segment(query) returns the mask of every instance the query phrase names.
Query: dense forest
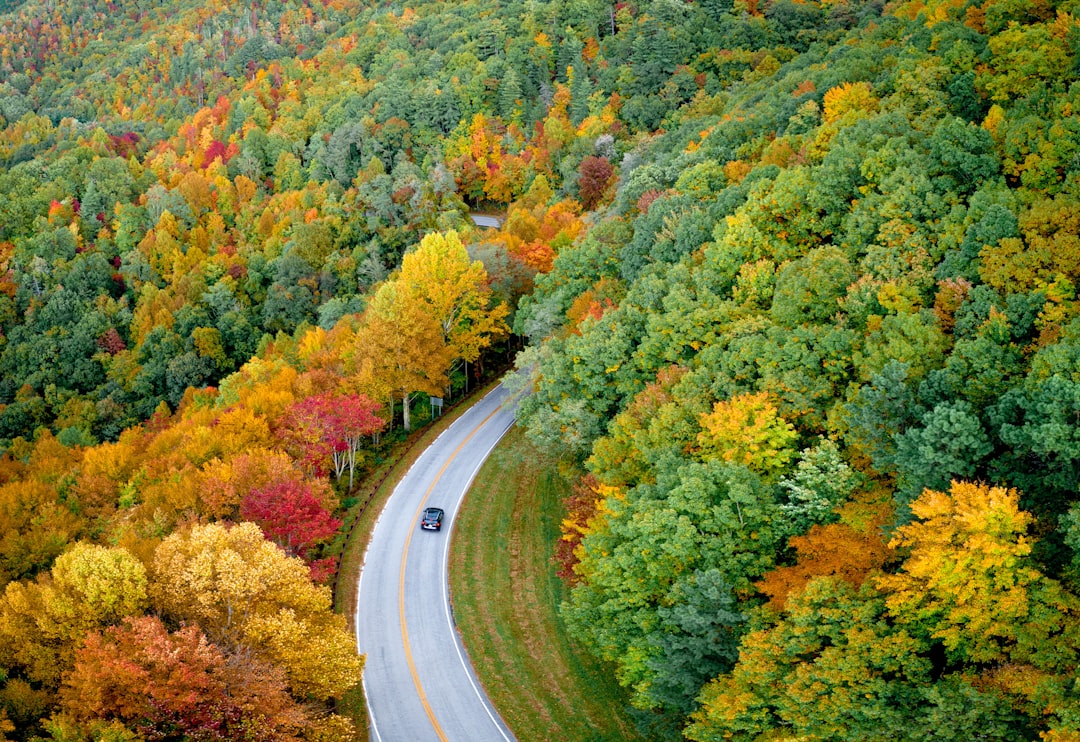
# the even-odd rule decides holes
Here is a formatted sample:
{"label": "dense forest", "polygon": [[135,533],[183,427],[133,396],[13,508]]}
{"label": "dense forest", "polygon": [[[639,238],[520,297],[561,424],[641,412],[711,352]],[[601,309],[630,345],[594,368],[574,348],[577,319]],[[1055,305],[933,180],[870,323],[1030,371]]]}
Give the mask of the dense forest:
{"label": "dense forest", "polygon": [[[569,633],[610,665],[632,696],[632,714],[652,737],[697,740],[1080,740],[1080,210],[1080,25],[1073,0],[806,1],[766,0],[310,2],[32,0],[0,4],[0,581],[0,737],[15,740],[353,739],[333,702],[358,682],[363,663],[325,585],[337,566],[328,554],[354,483],[387,433],[415,425],[414,395],[456,393],[510,331],[530,341],[508,382],[529,390],[519,422],[577,480],[555,556],[569,591],[562,612]],[[474,229],[470,209],[506,213],[500,229]]]}

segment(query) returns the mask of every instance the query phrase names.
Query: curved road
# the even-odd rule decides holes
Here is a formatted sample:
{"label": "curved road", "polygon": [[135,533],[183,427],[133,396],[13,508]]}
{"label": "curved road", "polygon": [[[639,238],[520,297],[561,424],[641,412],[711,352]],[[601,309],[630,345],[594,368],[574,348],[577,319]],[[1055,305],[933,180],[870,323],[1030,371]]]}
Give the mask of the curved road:
{"label": "curved road", "polygon": [[[475,742],[511,742],[515,739],[491,705],[476,678],[452,621],[447,584],[449,543],[454,517],[469,485],[487,456],[514,421],[508,393],[499,385],[452,424],[422,454],[400,482],[379,517],[371,537],[360,578],[356,630],[360,652],[366,655],[363,681],[370,717],[373,742],[422,742],[428,740]],[[420,513],[427,506],[442,507],[446,512],[441,532],[420,530]]]}

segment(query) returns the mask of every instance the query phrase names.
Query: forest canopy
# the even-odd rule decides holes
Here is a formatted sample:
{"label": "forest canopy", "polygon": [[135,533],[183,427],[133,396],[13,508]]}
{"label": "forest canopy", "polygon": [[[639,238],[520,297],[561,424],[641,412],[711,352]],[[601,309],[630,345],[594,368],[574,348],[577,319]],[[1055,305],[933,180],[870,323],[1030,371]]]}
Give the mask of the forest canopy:
{"label": "forest canopy", "polygon": [[[191,740],[244,724],[270,739],[350,739],[347,721],[328,711],[361,670],[321,585],[336,569],[323,551],[337,531],[355,474],[388,429],[413,425],[413,395],[456,393],[509,331],[529,341],[508,382],[529,389],[518,422],[577,479],[556,554],[568,591],[561,613],[572,636],[613,668],[644,731],[660,739],[933,739],[1070,740],[1080,735],[1080,615],[1080,21],[1073,0],[846,1],[404,2],[28,0],[0,5],[0,575],[0,705],[9,739],[159,739],[166,727]],[[210,606],[243,599],[259,608],[243,626],[224,626]],[[201,554],[221,565],[213,585],[185,582],[182,565]],[[209,710],[174,702],[190,691],[231,700]],[[500,228],[475,229],[469,211],[499,212]],[[258,596],[234,593],[238,581],[260,586]],[[312,631],[331,637],[308,653]]]}

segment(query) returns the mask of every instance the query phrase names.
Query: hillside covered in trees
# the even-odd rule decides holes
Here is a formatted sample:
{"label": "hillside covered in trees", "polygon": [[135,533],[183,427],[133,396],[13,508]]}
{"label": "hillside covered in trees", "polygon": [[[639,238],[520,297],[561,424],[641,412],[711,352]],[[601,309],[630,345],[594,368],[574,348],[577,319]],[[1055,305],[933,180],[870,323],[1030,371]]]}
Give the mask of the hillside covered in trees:
{"label": "hillside covered in trees", "polygon": [[559,559],[572,590],[563,612],[572,633],[614,665],[643,719],[660,733],[697,740],[1076,739],[1080,733],[1080,689],[1076,681],[1080,635],[1080,334],[1076,286],[1080,273],[1080,84],[1080,29],[1071,4],[991,2],[899,3],[885,7],[772,3],[726,18],[711,45],[679,71],[706,85],[619,159],[618,181],[579,242],[560,253],[516,316],[516,329],[537,341],[519,361],[519,381],[534,384],[521,418],[536,442],[565,450],[586,472],[569,507]]}
{"label": "hillside covered in trees", "polygon": [[[0,725],[11,740],[351,739],[355,730],[331,708],[362,671],[343,621],[329,610],[327,543],[333,539],[354,478],[388,429],[409,425],[412,394],[455,392],[509,329],[529,340],[511,381],[529,389],[520,422],[578,478],[555,557],[571,591],[562,611],[569,632],[610,666],[632,695],[634,716],[656,738],[703,740],[1080,739],[1080,303],[1080,23],[1075,2],[700,0],[415,3],[29,0],[0,4],[0,579]],[[471,208],[506,212],[501,229],[478,232],[467,219]]]}

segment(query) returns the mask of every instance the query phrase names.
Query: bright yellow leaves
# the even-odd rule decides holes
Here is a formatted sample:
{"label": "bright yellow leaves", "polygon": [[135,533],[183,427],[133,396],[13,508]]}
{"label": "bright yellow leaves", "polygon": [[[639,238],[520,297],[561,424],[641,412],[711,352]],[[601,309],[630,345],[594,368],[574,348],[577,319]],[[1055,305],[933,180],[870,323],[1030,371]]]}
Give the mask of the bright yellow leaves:
{"label": "bright yellow leaves", "polygon": [[410,429],[409,395],[415,392],[425,392],[431,395],[440,395],[448,383],[448,372],[452,358],[443,336],[441,326],[422,305],[409,299],[399,282],[386,282],[377,290],[363,317],[362,323],[356,334],[352,352],[352,373],[357,387],[373,399],[385,399],[392,394],[401,397],[403,404],[403,422],[406,430]]}
{"label": "bright yellow leaves", "polygon": [[289,556],[266,539],[255,524],[243,523],[229,527],[218,524],[194,527],[189,533],[174,533],[159,546],[152,565],[150,591],[156,605],[167,616],[179,621],[196,621],[208,636],[224,648],[246,646],[286,669],[293,694],[320,700],[336,697],[359,681],[363,662],[341,616],[332,613],[329,589],[311,584],[305,563]]}
{"label": "bright yellow leaves", "polygon": [[247,639],[263,649],[276,665],[286,668],[292,693],[297,697],[324,700],[339,696],[359,681],[363,660],[357,656],[355,640],[346,627],[344,617],[328,610],[315,620],[290,608],[283,608],[272,614],[263,614],[252,617],[246,629]]}
{"label": "bright yellow leaves", "polygon": [[745,465],[755,471],[765,474],[779,473],[792,459],[797,435],[792,425],[784,420],[769,400],[765,392],[735,396],[730,400],[716,402],[711,413],[703,414],[700,419],[702,429],[697,438],[699,454],[704,461],[716,458]]}
{"label": "bright yellow leaves", "polygon": [[483,264],[469,259],[467,251],[455,231],[444,234],[434,233],[425,237],[417,249],[404,257],[399,274],[379,287],[362,317],[349,349],[352,385],[373,399],[385,399],[391,394],[400,395],[404,402],[403,411],[406,430],[410,427],[408,395],[418,391],[440,396],[447,385],[451,363],[456,360],[475,362],[483,348],[508,331],[503,320],[509,310],[503,305],[489,306],[491,294]]}
{"label": "bright yellow leaves", "polygon": [[886,603],[890,612],[903,623],[922,627],[956,659],[969,662],[1048,661],[1038,655],[1052,648],[1063,658],[1076,651],[1076,638],[1053,641],[1049,637],[1060,634],[1066,614],[1077,609],[1055,583],[1045,577],[1029,561],[1031,546],[1025,534],[1033,517],[1020,509],[1016,490],[954,481],[948,493],[928,490],[910,506],[918,520],[899,529],[890,546],[910,550],[901,572],[877,579],[877,586],[888,593]]}
{"label": "bright yellow leaves", "polygon": [[824,109],[823,116],[826,123],[835,123],[850,114],[851,118],[858,118],[877,110],[878,98],[874,96],[868,83],[864,82],[844,83],[827,91],[824,96]]}
{"label": "bright yellow leaves", "polygon": [[478,261],[471,261],[456,231],[450,231],[445,234],[432,233],[425,236],[416,250],[404,256],[398,280],[404,291],[402,301],[414,303],[439,324],[445,341],[454,357],[470,362],[477,360],[481,350],[507,331],[504,320],[509,310],[503,303],[489,308],[491,294],[484,266]]}
{"label": "bright yellow leaves", "polygon": [[847,82],[830,89],[824,95],[822,116],[824,124],[819,130],[810,148],[815,154],[823,156],[829,149],[832,139],[839,129],[852,124],[861,119],[869,118],[878,111],[879,100],[873,93],[869,83],[861,82]]}
{"label": "bright yellow leaves", "polygon": [[125,550],[79,543],[57,558],[52,570],[53,582],[58,592],[53,604],[58,614],[63,613],[73,620],[87,620],[92,618],[104,623],[110,623],[143,610],[146,599],[146,572],[142,564]]}
{"label": "bright yellow leaves", "polygon": [[73,662],[75,650],[90,631],[119,622],[123,617],[141,614],[147,606],[147,578],[144,566],[125,549],[104,547],[79,543],[57,558],[50,578],[34,583],[10,582],[0,602],[0,661],[4,667],[21,667],[30,680],[54,686]]}

